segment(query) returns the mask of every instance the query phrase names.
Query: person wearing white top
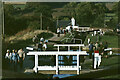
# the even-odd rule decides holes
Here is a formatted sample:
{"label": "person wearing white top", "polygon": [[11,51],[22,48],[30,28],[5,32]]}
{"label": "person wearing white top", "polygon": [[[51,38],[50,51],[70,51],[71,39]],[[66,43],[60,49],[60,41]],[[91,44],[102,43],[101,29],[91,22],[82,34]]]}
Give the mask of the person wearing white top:
{"label": "person wearing white top", "polygon": [[57,28],[57,32],[59,38],[60,36],[60,28]]}
{"label": "person wearing white top", "polygon": [[90,38],[88,38],[88,44],[90,44]]}
{"label": "person wearing white top", "polygon": [[95,30],[94,32],[94,36],[96,36],[97,32]]}
{"label": "person wearing white top", "polygon": [[5,55],[5,63],[8,65],[6,66],[10,66],[6,68],[9,69],[10,69],[11,65],[10,67],[11,63],[11,57],[12,53],[10,53],[10,50],[7,50],[7,53]]}
{"label": "person wearing white top", "polygon": [[10,59],[11,55],[10,50],[7,50],[7,52],[5,56],[5,58]]}
{"label": "person wearing white top", "polygon": [[19,65],[20,63],[20,68],[24,67],[23,66],[23,62],[25,58],[25,51],[24,53],[23,49],[19,49],[18,52],[20,62]]}
{"label": "person wearing white top", "polygon": [[72,26],[75,26],[75,20],[72,16],[71,21]]}
{"label": "person wearing white top", "polygon": [[46,41],[43,45],[43,50],[46,51],[47,47],[47,43]]}
{"label": "person wearing white top", "polygon": [[42,36],[40,40],[42,42],[44,42],[44,38]]}
{"label": "person wearing white top", "polygon": [[19,57],[23,59],[24,61],[25,55],[25,54],[23,50],[24,49],[19,49],[21,50],[18,50]]}

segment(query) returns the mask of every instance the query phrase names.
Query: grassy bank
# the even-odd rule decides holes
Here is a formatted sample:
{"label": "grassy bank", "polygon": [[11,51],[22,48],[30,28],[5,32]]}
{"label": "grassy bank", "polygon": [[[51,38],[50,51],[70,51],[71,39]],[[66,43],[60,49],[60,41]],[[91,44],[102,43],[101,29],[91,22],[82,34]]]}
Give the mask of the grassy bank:
{"label": "grassy bank", "polygon": [[[108,44],[108,47],[113,48],[118,48],[118,36],[114,35],[106,35],[102,36],[99,36],[99,42],[103,42],[103,45],[105,41],[106,42],[107,40]],[[88,36],[94,44],[95,42],[96,44],[97,38],[97,36],[91,36],[91,34],[88,34],[88,35],[84,43],[84,44],[88,44],[87,43]]]}

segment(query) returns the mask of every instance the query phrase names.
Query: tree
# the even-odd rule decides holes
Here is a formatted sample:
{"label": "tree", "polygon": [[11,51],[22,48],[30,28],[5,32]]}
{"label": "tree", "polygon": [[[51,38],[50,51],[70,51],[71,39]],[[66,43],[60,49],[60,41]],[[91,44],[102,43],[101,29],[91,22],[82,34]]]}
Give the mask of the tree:
{"label": "tree", "polygon": [[5,19],[5,34],[8,35],[13,35],[19,31],[20,31],[26,28],[27,26],[27,20],[23,17],[19,17],[15,18],[14,13],[15,13],[15,9],[13,5],[4,4],[6,5],[4,5]]}
{"label": "tree", "polygon": [[[113,6],[113,11],[115,15],[115,17],[118,17],[118,18],[116,18],[117,20],[114,20],[114,23],[116,23],[116,26],[120,22],[120,15],[119,14],[120,14],[120,2],[114,4],[114,6]],[[115,18],[114,19],[115,19]],[[116,22],[115,22],[116,21]]]}
{"label": "tree", "polygon": [[13,5],[11,4],[5,4],[4,6],[5,14],[12,15],[14,14],[15,10]]}
{"label": "tree", "polygon": [[76,21],[81,25],[90,25],[93,21],[94,17],[92,13],[92,11],[91,4],[86,2],[81,2],[83,3],[79,3],[75,9],[76,15]]}
{"label": "tree", "polygon": [[115,2],[117,3],[114,3],[112,10],[114,13],[118,14],[118,6],[119,8],[118,4],[120,3]]}
{"label": "tree", "polygon": [[[39,29],[40,29],[41,25],[40,27],[41,21],[40,21],[42,17],[42,25],[44,27],[42,27],[45,31],[49,25],[49,27],[56,27],[53,25],[52,12],[52,8],[44,3],[27,3],[26,6],[25,10],[28,10],[30,13],[30,11],[33,12],[33,16],[31,17],[33,17],[32,21],[36,24],[37,23],[38,24],[39,22]],[[34,27],[38,27],[38,26],[34,26]],[[38,28],[34,28],[34,29],[38,29]],[[42,13],[42,16],[41,15]],[[33,26],[33,25],[32,24],[32,26]],[[50,29],[51,31],[51,28]]]}
{"label": "tree", "polygon": [[116,28],[116,27],[118,23],[118,17],[116,16],[112,18],[107,24],[109,27],[110,28]]}
{"label": "tree", "polygon": [[[75,17],[76,21],[79,25],[85,25],[83,26],[88,25],[86,26],[91,25],[98,27],[96,26],[101,27],[103,24],[104,26],[104,16],[105,18],[104,14],[105,16],[105,11],[108,11],[108,9],[105,5],[105,3],[96,3],[90,2],[92,3],[88,2],[81,2],[79,3],[68,3],[68,4],[64,6],[64,12],[71,17],[73,17],[71,16]],[[99,23],[100,22],[102,23]]]}
{"label": "tree", "polygon": [[66,14],[67,15],[73,17],[71,16],[75,17],[76,12],[75,14],[75,8],[77,4],[76,2],[71,2],[67,4],[63,7],[65,9],[63,10]]}
{"label": "tree", "polygon": [[94,23],[93,21],[92,26],[97,27],[104,27],[104,21],[105,15],[105,11],[107,11],[107,9],[105,5],[105,3],[98,3],[94,4],[93,11],[94,9]]}
{"label": "tree", "polygon": [[[118,14],[120,14],[120,0],[118,3]],[[120,23],[120,15],[118,15],[118,23]]]}
{"label": "tree", "polygon": [[101,14],[97,16],[94,21],[92,25],[94,27],[104,27],[104,16],[105,15]]}

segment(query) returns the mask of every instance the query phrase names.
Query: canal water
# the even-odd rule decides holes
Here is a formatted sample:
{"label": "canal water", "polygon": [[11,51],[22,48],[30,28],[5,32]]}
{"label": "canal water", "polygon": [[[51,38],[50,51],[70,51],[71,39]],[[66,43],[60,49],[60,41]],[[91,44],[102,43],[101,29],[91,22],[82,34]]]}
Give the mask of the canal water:
{"label": "canal water", "polygon": [[63,78],[72,76],[76,76],[76,74],[61,74],[57,75],[53,75],[53,78],[59,77],[57,78]]}

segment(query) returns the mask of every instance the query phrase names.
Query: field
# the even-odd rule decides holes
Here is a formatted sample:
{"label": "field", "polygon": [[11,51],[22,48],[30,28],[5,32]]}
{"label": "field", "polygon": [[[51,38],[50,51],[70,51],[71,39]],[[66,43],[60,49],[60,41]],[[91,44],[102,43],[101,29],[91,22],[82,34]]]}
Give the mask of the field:
{"label": "field", "polygon": [[[100,36],[99,38],[99,42],[103,42],[103,43],[107,41],[108,43],[108,47],[111,48],[118,48],[118,36],[114,35],[103,35],[105,36]],[[95,42],[96,44],[97,38],[97,36],[91,36],[91,34],[88,34],[88,36],[94,44]],[[87,43],[87,39],[89,38],[86,38],[85,43],[86,45]]]}

